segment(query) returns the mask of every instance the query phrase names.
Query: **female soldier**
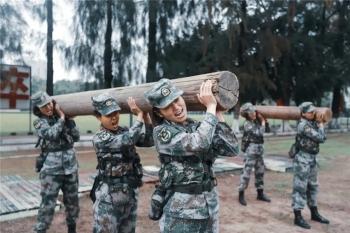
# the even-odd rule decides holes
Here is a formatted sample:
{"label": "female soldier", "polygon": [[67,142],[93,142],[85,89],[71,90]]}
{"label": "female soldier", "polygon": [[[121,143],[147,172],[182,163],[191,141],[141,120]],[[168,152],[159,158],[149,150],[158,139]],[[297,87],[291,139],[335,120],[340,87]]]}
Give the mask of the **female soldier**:
{"label": "female soldier", "polygon": [[[131,112],[138,116],[134,124],[130,129],[124,128],[119,126],[119,114],[120,108],[113,97],[103,94],[91,98],[94,106],[97,119],[101,122],[101,129],[93,136],[93,143],[97,155],[98,165],[98,175],[95,179],[94,187],[91,194],[94,204],[94,223],[93,232],[135,232],[136,222],[138,189],[142,184],[142,168],[139,156],[135,150],[135,145],[140,146],[153,146],[152,129],[151,120],[148,114],[144,114],[135,103],[134,99],[129,97],[128,102]],[[145,124],[145,134],[141,134],[143,120]]]}
{"label": "female soldier", "polygon": [[164,213],[160,222],[160,232],[218,232],[218,212],[219,206],[214,173],[212,168],[215,158],[219,155],[232,156],[238,153],[238,146],[236,137],[224,121],[222,113],[216,110],[217,103],[212,91],[212,81],[207,81],[201,85],[198,99],[207,109],[204,120],[200,123],[187,118],[187,112],[186,105],[182,97],[183,91],[174,87],[168,79],[162,79],[146,92],[145,97],[153,107],[153,113],[158,125],[154,130],[153,135],[161,164],[161,168],[159,172],[160,187],[166,191],[166,198],[156,193],[152,197],[150,217],[156,219],[161,216],[154,217],[154,205],[161,204],[162,211],[164,205]]}
{"label": "female soldier", "polygon": [[259,113],[257,114],[255,106],[250,103],[247,103],[241,106],[241,115],[246,118],[244,125],[244,133],[243,133],[241,150],[245,153],[244,166],[240,179],[239,192],[239,202],[243,205],[247,205],[247,204],[244,198],[244,191],[248,186],[251,172],[253,167],[255,168],[255,185],[258,194],[257,197],[258,200],[269,202],[272,201],[263,193],[264,182],[263,178],[265,169],[263,157],[264,149],[263,144],[264,142],[263,135],[265,128],[266,121],[263,116]]}
{"label": "female soldier", "polygon": [[292,206],[295,215],[294,224],[303,228],[309,229],[312,227],[303,219],[301,212],[307,202],[311,212],[311,220],[313,220],[325,224],[329,224],[329,220],[319,214],[317,206],[318,182],[318,171],[316,158],[319,151],[319,144],[325,142],[326,138],[324,127],[321,119],[315,119],[315,106],[310,102],[304,102],[299,106],[301,113],[301,119],[297,127],[296,146],[298,151],[295,156],[293,165],[294,175],[293,183]]}
{"label": "female soldier", "polygon": [[79,212],[78,185],[78,165],[73,147],[74,142],[78,141],[80,137],[79,132],[73,119],[66,119],[64,113],[56,103],[44,92],[38,92],[32,96],[33,110],[34,114],[39,117],[34,122],[34,127],[39,138],[37,145],[40,145],[42,153],[39,158],[36,169],[40,171],[41,193],[42,200],[40,206],[37,218],[37,223],[34,231],[42,233],[48,229],[52,221],[57,198],[60,188],[63,193],[63,200],[66,210],[66,222],[68,226],[68,232],[72,233],[76,232],[76,222]]}

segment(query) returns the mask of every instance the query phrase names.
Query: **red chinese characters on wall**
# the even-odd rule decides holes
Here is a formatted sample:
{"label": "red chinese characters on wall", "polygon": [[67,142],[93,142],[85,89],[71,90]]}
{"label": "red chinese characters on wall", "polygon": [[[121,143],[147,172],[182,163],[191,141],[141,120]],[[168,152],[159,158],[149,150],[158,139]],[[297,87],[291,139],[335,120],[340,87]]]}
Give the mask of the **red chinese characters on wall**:
{"label": "red chinese characters on wall", "polygon": [[4,109],[8,108],[11,109],[25,109],[29,108],[30,91],[29,90],[30,69],[29,67],[6,65],[1,65],[0,76],[1,77],[0,84],[0,90],[1,108]]}

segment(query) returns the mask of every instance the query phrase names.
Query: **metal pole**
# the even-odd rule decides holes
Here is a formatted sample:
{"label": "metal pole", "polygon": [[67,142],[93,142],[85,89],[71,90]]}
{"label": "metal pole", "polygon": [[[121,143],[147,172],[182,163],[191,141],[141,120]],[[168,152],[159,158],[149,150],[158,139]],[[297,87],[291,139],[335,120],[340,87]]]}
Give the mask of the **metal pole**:
{"label": "metal pole", "polygon": [[30,87],[30,93],[29,91],[30,96],[29,99],[30,97],[29,102],[29,130],[28,135],[32,135],[33,134],[32,129],[32,123],[31,125],[32,119],[32,103],[31,99],[32,91],[32,80],[31,71],[31,67],[29,67],[29,71]]}
{"label": "metal pole", "polygon": [[133,115],[131,114],[129,114],[129,127],[131,127],[133,123]]}

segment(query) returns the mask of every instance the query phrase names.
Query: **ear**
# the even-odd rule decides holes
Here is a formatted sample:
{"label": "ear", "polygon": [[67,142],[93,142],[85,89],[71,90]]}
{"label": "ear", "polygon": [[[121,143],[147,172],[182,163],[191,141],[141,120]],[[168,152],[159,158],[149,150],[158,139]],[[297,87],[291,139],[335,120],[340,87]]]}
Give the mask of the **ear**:
{"label": "ear", "polygon": [[157,115],[158,116],[162,118],[164,118],[164,117],[160,112],[157,111],[155,112]]}

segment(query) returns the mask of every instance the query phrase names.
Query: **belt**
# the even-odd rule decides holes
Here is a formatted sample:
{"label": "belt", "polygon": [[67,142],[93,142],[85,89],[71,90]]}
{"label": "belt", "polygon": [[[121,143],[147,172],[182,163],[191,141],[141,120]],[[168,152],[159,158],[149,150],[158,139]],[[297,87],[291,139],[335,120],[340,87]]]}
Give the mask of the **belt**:
{"label": "belt", "polygon": [[46,149],[42,149],[42,152],[46,153],[47,152],[56,152],[61,151],[68,150],[73,148],[73,145],[69,145],[69,146],[60,147],[58,148]]}
{"label": "belt", "polygon": [[110,176],[106,176],[102,178],[103,182],[108,184],[109,185],[122,184],[126,184],[130,187],[132,188],[136,188],[142,186],[142,179],[133,177],[135,178],[128,176],[116,177]]}
{"label": "belt", "polygon": [[166,164],[172,162],[177,162],[182,163],[186,161],[186,162],[190,162],[197,163],[201,161],[201,159],[197,156],[193,155],[187,156],[173,156],[165,154],[160,154],[159,157],[160,162],[164,164]]}
{"label": "belt", "polygon": [[128,177],[124,176],[120,176],[122,177],[118,176],[119,177],[114,176],[104,176],[103,179],[104,182],[113,184],[113,183],[117,184],[115,183],[128,183]]}
{"label": "belt", "polygon": [[202,193],[207,191],[208,192],[212,191],[212,190],[216,185],[217,187],[217,182],[216,178],[213,178],[210,182],[203,184],[196,184],[176,185],[171,187],[171,190],[175,192],[185,193],[190,194],[202,194]]}

